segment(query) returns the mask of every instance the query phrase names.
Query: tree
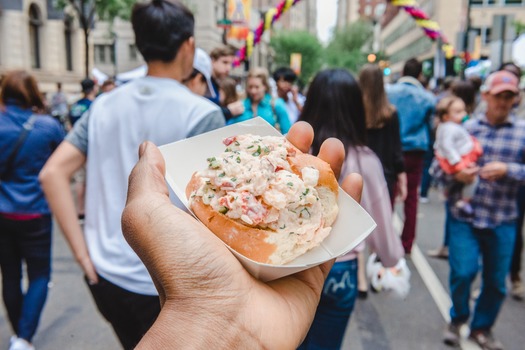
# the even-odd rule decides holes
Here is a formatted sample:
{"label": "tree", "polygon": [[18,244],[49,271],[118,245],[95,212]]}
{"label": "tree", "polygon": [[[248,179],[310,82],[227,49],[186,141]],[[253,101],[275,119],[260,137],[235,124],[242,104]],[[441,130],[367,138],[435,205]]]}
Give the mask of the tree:
{"label": "tree", "polygon": [[302,57],[301,72],[300,77],[303,82],[308,82],[311,77],[320,69],[323,63],[323,57],[324,49],[316,36],[306,31],[298,31],[286,32],[279,32],[272,36],[270,44],[275,53],[274,63],[278,66],[290,66],[290,57],[292,53],[300,53]]}
{"label": "tree", "polygon": [[330,42],[326,50],[326,60],[328,65],[332,67],[343,67],[348,69],[353,72],[358,72],[362,65],[367,64],[367,57],[370,52],[364,51],[363,48],[373,37],[373,28],[370,22],[362,20],[359,20],[335,32],[334,36]]}
{"label": "tree", "polygon": [[112,22],[117,17],[124,19],[128,19],[130,16],[132,7],[136,0],[55,0],[55,7],[61,9],[72,8],[78,18],[80,26],[84,34],[85,58],[85,76],[89,78],[89,58],[90,54],[89,45],[89,37],[95,25],[95,18]]}

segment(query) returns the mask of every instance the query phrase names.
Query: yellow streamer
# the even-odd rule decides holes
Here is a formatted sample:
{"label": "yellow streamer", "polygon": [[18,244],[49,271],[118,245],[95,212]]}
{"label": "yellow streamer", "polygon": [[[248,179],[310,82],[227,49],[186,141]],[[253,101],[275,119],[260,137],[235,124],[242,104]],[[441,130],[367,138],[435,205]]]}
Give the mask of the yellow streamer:
{"label": "yellow streamer", "polygon": [[439,31],[440,29],[440,28],[437,22],[429,20],[423,20],[417,19],[415,20],[418,25],[424,28],[430,29],[435,31]]}
{"label": "yellow streamer", "polygon": [[390,3],[395,6],[417,6],[417,2],[414,0],[394,0]]}
{"label": "yellow streamer", "polygon": [[246,57],[248,58],[252,55],[253,51],[254,41],[254,35],[252,31],[250,31],[247,36],[246,41]]}
{"label": "yellow streamer", "polygon": [[265,18],[265,30],[269,30],[271,27],[273,18],[277,12],[278,11],[274,8],[267,10],[267,12]]}
{"label": "yellow streamer", "polygon": [[285,4],[282,11],[285,12],[293,6],[293,4],[294,0],[286,0]]}

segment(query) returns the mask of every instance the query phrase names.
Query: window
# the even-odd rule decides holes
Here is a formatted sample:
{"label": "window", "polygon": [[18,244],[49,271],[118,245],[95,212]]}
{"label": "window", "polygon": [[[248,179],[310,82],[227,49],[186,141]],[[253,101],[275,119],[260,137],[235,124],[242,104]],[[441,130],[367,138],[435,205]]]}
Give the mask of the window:
{"label": "window", "polygon": [[132,61],[137,61],[138,57],[137,48],[135,44],[129,44],[129,60]]}
{"label": "window", "polygon": [[505,4],[514,5],[521,5],[523,4],[523,0],[504,0]]}
{"label": "window", "polygon": [[479,6],[483,5],[484,0],[470,0],[470,4],[472,5],[476,5]]}
{"label": "window", "polygon": [[73,71],[72,47],[72,18],[68,16],[65,17],[64,24],[65,45],[66,63],[66,69],[69,71]]}
{"label": "window", "polygon": [[97,44],[94,46],[95,64],[104,64],[115,63],[115,48],[113,44]]}
{"label": "window", "polygon": [[103,64],[106,63],[106,58],[105,45],[95,45],[94,48],[95,59],[95,63],[99,64]]}
{"label": "window", "polygon": [[30,48],[30,52],[31,64],[32,68],[38,69],[41,68],[40,51],[40,26],[42,26],[42,19],[41,12],[37,5],[31,4],[29,11],[29,26]]}

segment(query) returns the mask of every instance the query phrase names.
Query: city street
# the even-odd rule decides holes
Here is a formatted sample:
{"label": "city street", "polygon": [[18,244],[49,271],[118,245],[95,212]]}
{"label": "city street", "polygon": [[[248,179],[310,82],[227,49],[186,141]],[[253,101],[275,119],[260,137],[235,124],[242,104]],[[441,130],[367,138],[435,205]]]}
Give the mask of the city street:
{"label": "city street", "polygon": [[[444,260],[427,258],[425,251],[441,244],[443,233],[443,205],[436,191],[430,195],[431,203],[420,205],[417,244],[408,263],[412,273],[411,283],[412,288],[407,300],[399,300],[385,292],[377,294],[369,293],[367,300],[358,300],[344,342],[343,349],[369,350],[406,349],[422,350],[447,349],[441,340],[441,335],[446,323],[450,303],[447,293],[448,262]],[[97,312],[87,288],[84,283],[80,269],[71,256],[70,251],[57,229],[54,236],[53,257],[53,283],[37,334],[33,340],[37,350],[76,349],[119,349],[119,345],[109,326]],[[516,301],[509,297],[506,301],[495,328],[495,334],[509,350],[522,350],[525,343],[523,324],[525,312],[525,302]],[[2,306],[0,313],[0,350],[7,349],[11,331]],[[479,349],[474,344],[464,341],[461,349]],[[395,224],[399,230],[401,222],[396,220]]]}

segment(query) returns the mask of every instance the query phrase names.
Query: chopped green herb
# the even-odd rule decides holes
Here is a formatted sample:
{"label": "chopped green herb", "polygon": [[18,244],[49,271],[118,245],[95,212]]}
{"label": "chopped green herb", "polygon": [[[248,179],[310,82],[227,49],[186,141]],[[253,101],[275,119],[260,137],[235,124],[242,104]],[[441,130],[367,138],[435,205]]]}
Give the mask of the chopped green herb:
{"label": "chopped green herb", "polygon": [[223,172],[219,174],[218,177],[221,178],[225,176],[225,172]]}
{"label": "chopped green herb", "polygon": [[250,146],[246,148],[249,149],[250,149],[254,147],[254,145],[250,145]]}
{"label": "chopped green herb", "polygon": [[241,158],[238,156],[236,159],[237,164],[238,163],[241,163]]}
{"label": "chopped green herb", "polygon": [[221,167],[219,162],[215,157],[212,157],[207,159],[209,168],[214,169]]}
{"label": "chopped green herb", "polygon": [[301,193],[304,195],[302,196],[306,196],[309,192],[309,189],[308,187],[305,191],[306,192]]}
{"label": "chopped green herb", "polygon": [[218,213],[225,214],[230,210],[226,207],[224,206],[220,206],[218,211],[220,212]]}
{"label": "chopped green herb", "polygon": [[236,179],[238,178],[235,177],[231,178],[232,183],[233,182],[236,182],[238,180]]}
{"label": "chopped green herb", "polygon": [[300,213],[301,217],[310,218],[311,216],[310,212],[309,212],[308,208],[303,208]]}
{"label": "chopped green herb", "polygon": [[240,146],[240,143],[237,141],[234,142],[235,146]]}
{"label": "chopped green herb", "polygon": [[288,185],[286,186],[293,187],[293,183],[292,182],[288,182],[287,184]]}
{"label": "chopped green herb", "polygon": [[208,196],[209,200],[210,199],[215,197],[215,195],[213,194],[209,195]]}
{"label": "chopped green herb", "polygon": [[251,178],[247,180],[246,183],[249,184],[251,183],[252,179]]}
{"label": "chopped green herb", "polygon": [[282,227],[279,227],[279,229],[283,230],[283,229],[287,228],[286,227],[285,223]]}
{"label": "chopped green herb", "polygon": [[225,149],[225,152],[231,152],[231,147],[230,149],[229,147]]}
{"label": "chopped green herb", "polygon": [[254,153],[251,154],[254,156],[260,156],[261,152],[261,146],[259,145],[257,149]]}

